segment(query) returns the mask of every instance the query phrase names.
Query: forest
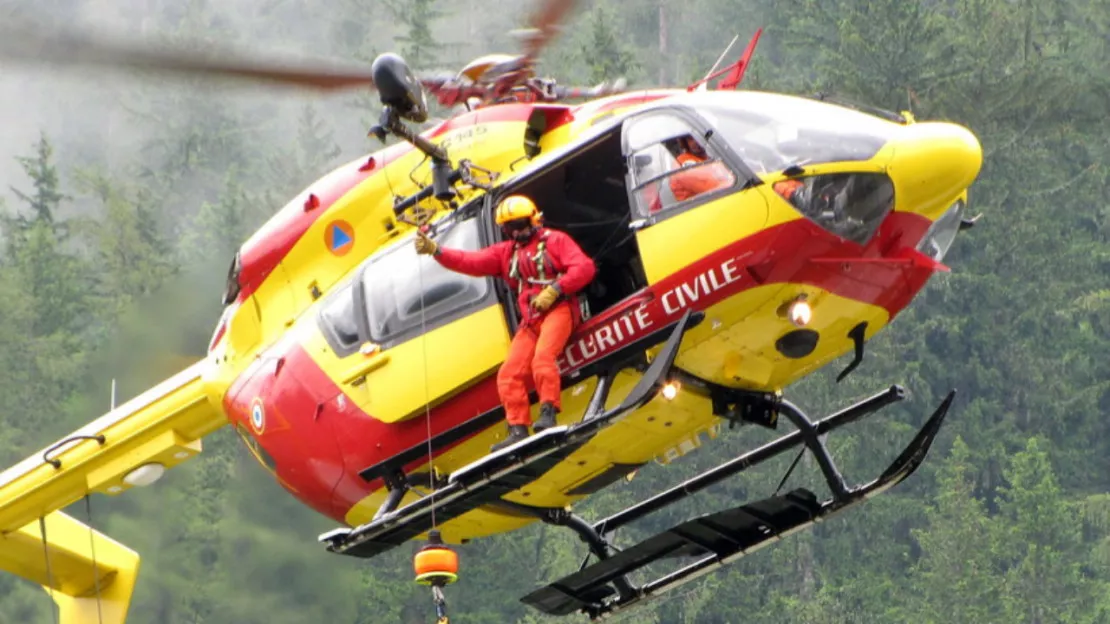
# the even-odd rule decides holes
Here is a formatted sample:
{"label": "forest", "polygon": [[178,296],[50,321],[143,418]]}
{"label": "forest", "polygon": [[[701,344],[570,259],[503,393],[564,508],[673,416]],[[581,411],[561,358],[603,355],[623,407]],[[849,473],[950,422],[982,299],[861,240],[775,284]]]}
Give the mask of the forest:
{"label": "forest", "polygon": [[[970,192],[971,213],[984,215],[944,259],[953,272],[935,276],[916,301],[870,344],[864,366],[838,385],[834,377],[849,357],[785,390],[791,400],[820,415],[900,382],[911,397],[872,421],[832,436],[829,443],[848,479],[864,480],[881,472],[949,389],[958,390],[956,405],[923,468],[896,489],[623,616],[635,623],[1110,623],[1110,412],[1110,3],[1070,0],[584,0],[559,38],[544,54],[541,70],[570,85],[625,77],[633,87],[684,86],[703,77],[736,35],[731,62],[758,26],[765,31],[742,88],[801,94],[830,93],[851,101],[966,125],[984,145],[984,169]],[[0,64],[0,467],[20,460],[109,409],[146,388],[202,357],[216,321],[228,262],[240,244],[292,196],[332,169],[380,147],[366,132],[377,119],[377,100],[370,92],[320,96],[291,90],[138,74]],[[117,498],[93,497],[90,519],[82,503],[68,512],[141,553],[143,562],[129,622],[166,624],[421,623],[436,619],[428,590],[413,583],[409,548],[367,561],[328,554],[315,538],[334,523],[302,506],[261,469],[229,429],[206,438],[204,453],[148,489]],[[517,0],[0,0],[0,21],[17,19],[147,40],[366,61],[387,50],[399,51],[417,71],[454,71],[481,54],[517,49],[509,34],[536,3]],[[587,549],[572,533],[538,524],[463,547],[461,580],[447,590],[454,623],[555,622],[523,606],[519,597],[577,568]],[[768,440],[767,433],[743,427],[668,465],[651,465],[577,506],[580,515],[596,519]],[[771,494],[792,458],[786,456],[618,534],[628,543],[698,513]],[[51,623],[52,602],[40,588],[3,574],[0,578],[0,624]],[[807,460],[791,478],[791,486],[820,484],[817,466]]]}

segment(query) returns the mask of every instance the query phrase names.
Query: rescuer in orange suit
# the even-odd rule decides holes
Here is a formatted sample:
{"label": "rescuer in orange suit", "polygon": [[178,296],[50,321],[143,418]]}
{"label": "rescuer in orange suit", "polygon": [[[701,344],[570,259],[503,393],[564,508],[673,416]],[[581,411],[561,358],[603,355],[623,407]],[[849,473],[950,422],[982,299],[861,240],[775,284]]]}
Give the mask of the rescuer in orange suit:
{"label": "rescuer in orange suit", "polygon": [[506,197],[498,206],[495,219],[506,235],[506,240],[477,251],[442,248],[419,231],[415,243],[417,254],[430,254],[445,268],[473,276],[500,276],[517,292],[521,321],[497,378],[497,386],[509,428],[508,439],[492,446],[491,451],[497,451],[528,437],[531,420],[526,381],[531,374],[541,403],[539,416],[533,428],[536,433],[555,426],[560,407],[561,383],[556,359],[563,350],[579,317],[577,294],[595,277],[596,265],[567,233],[542,226],[542,216],[530,198],[520,195]]}
{"label": "rescuer in orange suit", "polygon": [[676,201],[681,202],[698,195],[731,185],[734,177],[720,161],[700,166],[695,166],[708,160],[708,155],[703,148],[692,136],[684,135],[674,140],[672,151],[681,169],[669,177],[669,184]]}

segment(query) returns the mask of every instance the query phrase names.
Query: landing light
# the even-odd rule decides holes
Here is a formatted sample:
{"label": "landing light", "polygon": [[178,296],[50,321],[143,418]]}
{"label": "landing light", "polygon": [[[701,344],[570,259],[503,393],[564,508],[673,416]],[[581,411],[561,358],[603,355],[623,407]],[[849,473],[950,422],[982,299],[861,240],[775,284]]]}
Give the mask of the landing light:
{"label": "landing light", "polygon": [[809,323],[812,317],[812,309],[809,303],[804,299],[799,299],[790,304],[788,311],[788,317],[793,324],[797,327],[803,327]]}
{"label": "landing light", "polygon": [[678,393],[680,386],[676,381],[669,381],[663,386],[661,391],[664,398],[669,401],[675,399]]}
{"label": "landing light", "polygon": [[162,477],[165,472],[164,465],[157,463],[149,463],[138,467],[127,474],[123,477],[123,481],[129,485],[135,487],[147,486],[152,484]]}

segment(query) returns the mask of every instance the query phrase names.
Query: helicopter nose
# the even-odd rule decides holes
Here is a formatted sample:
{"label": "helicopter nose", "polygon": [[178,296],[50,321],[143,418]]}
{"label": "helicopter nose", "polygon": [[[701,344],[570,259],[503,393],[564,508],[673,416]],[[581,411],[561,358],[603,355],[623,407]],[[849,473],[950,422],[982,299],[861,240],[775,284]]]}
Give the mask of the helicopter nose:
{"label": "helicopter nose", "polygon": [[948,208],[957,196],[969,187],[979,173],[982,163],[982,150],[978,140],[968,129],[955,124],[936,122],[923,122],[904,127],[904,133],[896,140],[888,172],[894,182],[896,210],[914,212],[933,218]]}

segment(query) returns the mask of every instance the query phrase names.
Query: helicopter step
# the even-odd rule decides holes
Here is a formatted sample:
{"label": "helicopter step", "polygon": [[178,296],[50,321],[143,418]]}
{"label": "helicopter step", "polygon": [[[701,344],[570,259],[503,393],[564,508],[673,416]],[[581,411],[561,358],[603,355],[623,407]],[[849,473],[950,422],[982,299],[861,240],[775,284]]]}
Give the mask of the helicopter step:
{"label": "helicopter step", "polygon": [[[568,615],[580,610],[595,619],[609,616],[659,596],[701,576],[883,492],[910,476],[921,465],[955,397],[951,391],[903,451],[878,478],[864,485],[847,489],[822,442],[825,434],[905,397],[901,388],[896,386],[815,423],[794,407],[784,402],[784,410],[799,429],[592,525],[573,526],[600,560],[523,597],[521,601],[549,615]],[[802,488],[731,508],[691,519],[618,552],[604,537],[627,524],[802,444],[816,456],[833,497],[821,503],[813,492]],[[627,575],[666,558],[700,557],[694,562],[636,587],[627,581]],[[796,459],[779,484],[779,490],[797,464]]]}
{"label": "helicopter step", "polygon": [[667,380],[685,332],[701,318],[688,310],[675,324],[663,346],[636,384],[620,404],[609,410],[604,409],[611,386],[613,371],[601,373],[582,420],[574,424],[555,427],[529,437],[513,445],[484,457],[455,471],[432,494],[396,509],[405,490],[404,482],[395,478],[386,502],[372,521],[353,529],[340,528],[318,536],[330,552],[366,558],[375,556],[398,546],[433,528],[433,521],[441,523],[457,517],[484,505],[497,502],[504,496],[537,480],[592,439],[598,432],[651,401]]}

